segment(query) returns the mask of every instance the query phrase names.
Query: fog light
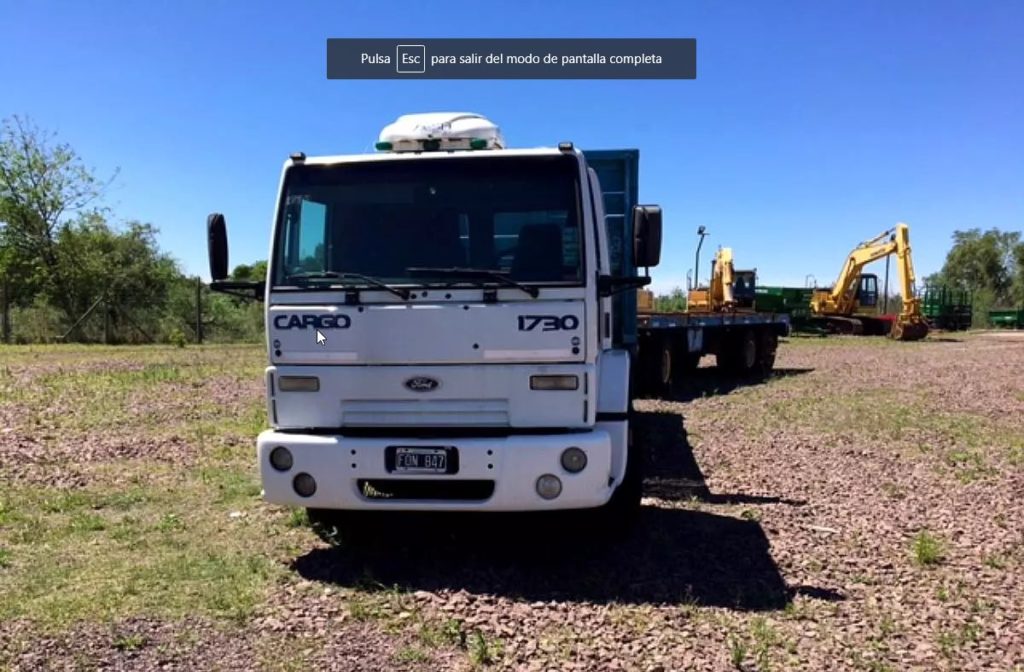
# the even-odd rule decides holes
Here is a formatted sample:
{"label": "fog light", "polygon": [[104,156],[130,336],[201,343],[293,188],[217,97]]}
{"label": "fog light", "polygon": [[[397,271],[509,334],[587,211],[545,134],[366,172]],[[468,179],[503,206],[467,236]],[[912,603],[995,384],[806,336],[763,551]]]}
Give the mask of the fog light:
{"label": "fog light", "polygon": [[299,473],[293,480],[293,487],[296,493],[303,497],[311,497],[315,492],[317,487],[315,479],[307,473]]}
{"label": "fog light", "polygon": [[289,450],[283,446],[277,446],[270,452],[269,460],[272,466],[279,471],[288,471],[293,465],[293,457]]}
{"label": "fog light", "polygon": [[585,452],[581,449],[577,447],[568,447],[561,455],[561,464],[564,469],[571,473],[577,473],[583,470],[587,464],[587,457]]}
{"label": "fog light", "polygon": [[320,390],[320,382],[318,377],[314,376],[281,376],[278,383],[280,391],[285,392],[315,392]]}
{"label": "fog light", "polygon": [[574,390],[578,389],[579,383],[578,375],[532,375],[530,378],[530,386],[532,390]]}
{"label": "fog light", "polygon": [[562,485],[561,481],[557,476],[550,474],[545,474],[538,478],[536,484],[536,491],[542,498],[550,500],[559,496],[562,490]]}

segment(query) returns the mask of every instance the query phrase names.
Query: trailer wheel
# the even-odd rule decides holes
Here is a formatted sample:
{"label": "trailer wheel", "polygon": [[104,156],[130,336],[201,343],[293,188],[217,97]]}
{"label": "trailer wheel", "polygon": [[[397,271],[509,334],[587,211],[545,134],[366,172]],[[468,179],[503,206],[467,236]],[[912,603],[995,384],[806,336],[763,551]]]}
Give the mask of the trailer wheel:
{"label": "trailer wheel", "polygon": [[767,378],[771,375],[775,362],[778,343],[778,336],[774,331],[764,330],[760,335],[758,346],[758,351],[756,369],[756,374],[762,379]]}
{"label": "trailer wheel", "polygon": [[639,384],[641,396],[658,398],[670,395],[673,387],[674,359],[670,340],[666,338],[652,338],[640,349]]}
{"label": "trailer wheel", "polygon": [[725,340],[716,356],[718,367],[731,375],[746,376],[753,372],[758,363],[759,346],[753,330],[747,329]]}
{"label": "trailer wheel", "polygon": [[684,341],[679,345],[674,354],[675,362],[672,374],[673,380],[673,384],[677,385],[691,376],[698,367],[701,359],[702,354],[689,352]]}

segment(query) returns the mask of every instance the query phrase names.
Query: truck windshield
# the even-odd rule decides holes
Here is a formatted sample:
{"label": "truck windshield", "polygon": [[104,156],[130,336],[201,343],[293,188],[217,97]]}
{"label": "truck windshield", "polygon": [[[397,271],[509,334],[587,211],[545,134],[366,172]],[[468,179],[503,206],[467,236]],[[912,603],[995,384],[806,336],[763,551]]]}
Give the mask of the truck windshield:
{"label": "truck windshield", "polygon": [[340,274],[357,274],[388,284],[420,285],[452,281],[451,269],[475,269],[486,271],[462,278],[466,284],[503,284],[501,276],[519,283],[544,285],[580,284],[583,277],[580,217],[578,211],[578,164],[572,155],[474,158],[468,157],[385,160],[329,165],[296,165],[288,170],[274,253],[274,285],[279,286],[331,285]]}

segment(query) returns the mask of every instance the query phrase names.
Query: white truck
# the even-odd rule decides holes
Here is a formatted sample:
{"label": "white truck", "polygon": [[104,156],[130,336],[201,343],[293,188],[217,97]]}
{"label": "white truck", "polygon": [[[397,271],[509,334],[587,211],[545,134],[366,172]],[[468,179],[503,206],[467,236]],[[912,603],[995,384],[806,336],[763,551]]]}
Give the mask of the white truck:
{"label": "white truck", "polygon": [[[641,491],[640,459],[630,442],[631,372],[639,341],[635,289],[650,282],[636,270],[658,265],[661,240],[661,211],[657,206],[637,205],[637,150],[582,151],[569,142],[543,149],[508,149],[498,127],[480,115],[465,113],[407,114],[382,130],[375,154],[313,157],[294,153],[283,167],[266,283],[229,281],[225,217],[212,213],[207,222],[212,288],[264,299],[269,365],[266,370],[267,410],[271,427],[257,438],[257,453],[265,500],[307,508],[314,527],[332,542],[367,511],[525,511],[596,508],[625,521],[639,506]],[[695,337],[691,326],[670,338],[655,337],[657,356],[669,341],[697,354],[712,341]]]}

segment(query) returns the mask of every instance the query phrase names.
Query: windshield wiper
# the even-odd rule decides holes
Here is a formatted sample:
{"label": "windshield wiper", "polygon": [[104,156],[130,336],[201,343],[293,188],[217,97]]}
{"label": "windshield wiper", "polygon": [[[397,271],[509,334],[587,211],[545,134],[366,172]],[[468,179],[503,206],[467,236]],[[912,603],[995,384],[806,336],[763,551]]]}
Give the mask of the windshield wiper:
{"label": "windshield wiper", "polygon": [[[432,276],[452,278],[486,280],[493,280],[508,287],[516,288],[535,298],[539,295],[539,289],[534,286],[525,285],[510,278],[499,270],[459,267],[410,267],[405,270],[411,276]],[[449,283],[449,286],[456,283]]]}
{"label": "windshield wiper", "polygon": [[287,276],[286,281],[313,280],[329,279],[352,280],[360,281],[368,285],[385,290],[405,300],[409,299],[410,291],[389,285],[373,277],[353,272],[318,271],[314,272],[306,272]]}

